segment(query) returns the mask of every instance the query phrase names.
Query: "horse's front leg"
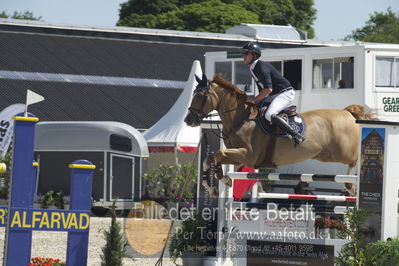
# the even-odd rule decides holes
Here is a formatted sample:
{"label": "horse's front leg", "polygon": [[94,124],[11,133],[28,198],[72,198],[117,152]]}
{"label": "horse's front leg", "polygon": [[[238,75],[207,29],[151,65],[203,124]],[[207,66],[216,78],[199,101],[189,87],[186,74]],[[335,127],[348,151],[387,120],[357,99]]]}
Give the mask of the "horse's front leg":
{"label": "horse's front leg", "polygon": [[230,187],[232,186],[232,181],[228,176],[224,176],[221,163],[222,164],[244,164],[244,160],[246,157],[247,153],[247,149],[243,148],[240,148],[236,149],[221,149],[216,152],[213,156],[209,158],[208,163],[213,163],[216,165],[216,169],[215,173],[217,178],[218,179],[225,184]]}
{"label": "horse's front leg", "polygon": [[219,149],[214,155],[214,160],[215,164],[221,163],[222,164],[233,164],[237,165],[238,164],[244,164],[244,160],[246,159],[247,152],[247,148],[238,148],[236,149]]}

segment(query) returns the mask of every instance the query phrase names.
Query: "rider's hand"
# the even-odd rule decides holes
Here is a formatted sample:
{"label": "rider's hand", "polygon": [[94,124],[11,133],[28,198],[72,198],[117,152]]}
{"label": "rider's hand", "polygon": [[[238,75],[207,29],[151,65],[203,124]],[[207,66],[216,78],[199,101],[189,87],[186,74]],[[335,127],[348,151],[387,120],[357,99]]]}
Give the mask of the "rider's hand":
{"label": "rider's hand", "polygon": [[248,97],[245,102],[247,104],[251,106],[255,106],[256,105],[254,100],[255,100],[252,96],[251,98],[249,97]]}

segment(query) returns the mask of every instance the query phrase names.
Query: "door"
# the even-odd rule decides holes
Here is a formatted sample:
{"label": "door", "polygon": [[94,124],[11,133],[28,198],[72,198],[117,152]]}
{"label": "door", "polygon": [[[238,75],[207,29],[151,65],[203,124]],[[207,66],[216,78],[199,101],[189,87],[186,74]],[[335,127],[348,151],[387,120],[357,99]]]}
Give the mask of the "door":
{"label": "door", "polygon": [[111,201],[115,199],[118,200],[133,200],[134,188],[134,158],[132,157],[114,154],[111,154],[110,162],[110,189]]}

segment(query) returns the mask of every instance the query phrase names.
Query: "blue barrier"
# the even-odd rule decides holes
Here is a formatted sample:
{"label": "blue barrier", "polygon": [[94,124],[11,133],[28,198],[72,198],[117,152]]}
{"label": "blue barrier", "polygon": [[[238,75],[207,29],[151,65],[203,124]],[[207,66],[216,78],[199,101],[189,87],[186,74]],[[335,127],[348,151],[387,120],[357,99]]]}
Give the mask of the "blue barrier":
{"label": "blue barrier", "polygon": [[30,264],[31,254],[32,230],[60,231],[68,231],[67,254],[66,261],[68,265],[87,265],[88,245],[92,187],[92,177],[95,166],[87,160],[78,160],[69,165],[71,169],[71,195],[70,210],[57,210],[33,209],[36,179],[36,169],[37,163],[32,164],[34,155],[34,141],[35,125],[39,118],[31,116],[29,117],[15,116],[12,174],[10,185],[9,204],[8,208],[4,206],[0,207],[0,226],[6,226],[5,245],[3,264],[9,266]]}

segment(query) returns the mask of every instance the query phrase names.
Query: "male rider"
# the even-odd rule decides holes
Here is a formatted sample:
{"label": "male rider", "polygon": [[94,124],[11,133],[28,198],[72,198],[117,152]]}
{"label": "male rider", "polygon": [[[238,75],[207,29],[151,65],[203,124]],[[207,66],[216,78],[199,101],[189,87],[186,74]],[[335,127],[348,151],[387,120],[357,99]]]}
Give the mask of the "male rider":
{"label": "male rider", "polygon": [[289,81],[281,75],[279,71],[269,63],[259,60],[261,53],[261,48],[257,43],[249,42],[242,48],[244,63],[248,66],[253,78],[258,86],[259,93],[255,98],[247,100],[251,103],[257,105],[264,100],[270,104],[266,112],[265,117],[268,121],[277,126],[290,135],[294,140],[296,145],[302,143],[305,139],[301,134],[294,129],[282,118],[278,116],[278,113],[292,104],[295,96],[295,92]]}

